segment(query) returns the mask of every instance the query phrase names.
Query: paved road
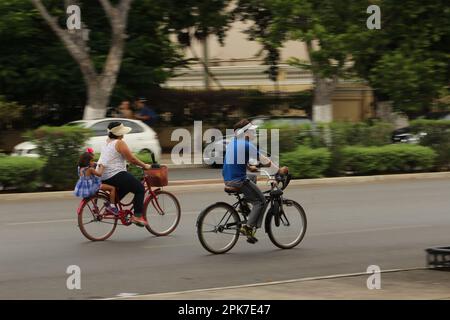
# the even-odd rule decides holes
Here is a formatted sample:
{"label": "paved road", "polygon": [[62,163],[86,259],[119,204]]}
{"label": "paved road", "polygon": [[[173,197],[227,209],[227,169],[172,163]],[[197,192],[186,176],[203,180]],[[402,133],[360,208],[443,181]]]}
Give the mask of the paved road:
{"label": "paved road", "polygon": [[[378,265],[383,269],[422,267],[425,263],[424,249],[431,246],[450,244],[450,179],[419,181],[292,187],[287,192],[288,196],[302,203],[307,210],[309,227],[305,240],[297,249],[286,251],[276,249],[263,232],[259,232],[260,242],[253,246],[242,240],[229,255],[215,256],[207,254],[199,244],[195,234],[195,220],[199,210],[211,202],[229,199],[218,187],[198,187],[189,191],[177,191],[183,210],[182,222],[176,232],[170,237],[156,239],[138,227],[120,228],[109,242],[91,243],[83,238],[74,220],[77,203],[76,199],[14,201],[0,200],[0,299],[53,299],[108,298],[123,293],[156,293],[246,284],[318,276],[364,272],[369,265]],[[66,288],[66,268],[70,265],[80,265],[82,272],[82,290],[70,291]]]}
{"label": "paved road", "polygon": [[220,169],[209,167],[204,168],[186,168],[182,169],[170,168],[169,171],[170,181],[188,180],[192,180],[213,179],[222,179],[222,169]]}

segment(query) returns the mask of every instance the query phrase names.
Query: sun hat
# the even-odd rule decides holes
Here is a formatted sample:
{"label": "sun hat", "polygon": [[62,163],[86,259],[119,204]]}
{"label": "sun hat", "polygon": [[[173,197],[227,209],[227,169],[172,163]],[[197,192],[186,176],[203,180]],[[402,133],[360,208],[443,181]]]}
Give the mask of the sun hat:
{"label": "sun hat", "polygon": [[117,126],[107,130],[108,132],[113,134],[116,136],[122,136],[126,134],[127,134],[132,131],[132,128],[124,126],[121,122],[121,124]]}

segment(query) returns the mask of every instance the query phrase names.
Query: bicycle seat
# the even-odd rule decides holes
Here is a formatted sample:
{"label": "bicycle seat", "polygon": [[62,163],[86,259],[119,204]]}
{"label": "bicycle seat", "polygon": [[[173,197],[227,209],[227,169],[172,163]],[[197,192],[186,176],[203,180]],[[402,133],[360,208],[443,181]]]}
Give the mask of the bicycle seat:
{"label": "bicycle seat", "polygon": [[233,187],[225,187],[224,190],[226,193],[231,194],[238,194],[242,193],[240,189],[241,188]]}

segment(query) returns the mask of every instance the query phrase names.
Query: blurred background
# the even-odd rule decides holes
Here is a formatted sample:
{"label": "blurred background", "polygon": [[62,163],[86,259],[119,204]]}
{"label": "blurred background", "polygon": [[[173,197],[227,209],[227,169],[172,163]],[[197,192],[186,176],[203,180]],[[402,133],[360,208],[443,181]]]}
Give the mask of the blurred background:
{"label": "blurred background", "polygon": [[[244,116],[258,120],[262,127],[283,129],[281,135],[282,153],[287,153],[284,159],[297,159],[297,148],[303,148],[302,154],[317,154],[321,169],[303,177],[335,175],[447,170],[449,165],[450,59],[450,9],[447,1],[391,0],[257,0],[116,0],[83,1],[9,0],[0,2],[0,149],[7,155],[47,158],[56,152],[44,155],[49,148],[38,143],[43,136],[64,136],[72,142],[74,133],[49,131],[41,126],[57,127],[75,121],[91,131],[78,143],[84,145],[89,138],[105,135],[105,123],[97,120],[113,117],[137,119],[136,132],[149,132],[147,137],[156,147],[136,147],[134,152],[147,151],[164,155],[177,143],[170,141],[171,131],[181,126],[193,131],[193,121],[204,121],[204,129],[212,127],[224,130]],[[361,153],[367,158],[367,150],[346,148],[392,147],[394,143],[425,148],[426,159],[417,159],[418,149],[386,150],[390,154],[413,154],[401,166],[397,158],[390,168],[360,168],[361,164],[348,163],[343,155]],[[367,8],[375,3],[380,9],[380,29],[369,29]],[[153,118],[140,128],[142,108],[150,112]],[[80,29],[68,30],[68,21],[80,21]],[[17,160],[2,156],[8,167]],[[340,168],[329,168],[329,163],[343,162]],[[77,4],[81,14],[66,9]],[[36,143],[20,145],[24,140]]]}

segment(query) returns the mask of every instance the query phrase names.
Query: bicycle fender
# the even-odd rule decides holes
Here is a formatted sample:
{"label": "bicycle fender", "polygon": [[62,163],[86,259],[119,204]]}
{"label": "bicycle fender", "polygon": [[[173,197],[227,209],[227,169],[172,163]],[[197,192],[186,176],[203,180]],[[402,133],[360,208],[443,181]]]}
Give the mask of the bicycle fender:
{"label": "bicycle fender", "polygon": [[196,222],[196,226],[198,226],[199,220],[203,215],[206,211],[215,206],[220,204],[221,205],[228,206],[231,210],[236,211],[229,203],[223,202],[217,202],[215,203],[210,205],[201,211],[198,217]]}

